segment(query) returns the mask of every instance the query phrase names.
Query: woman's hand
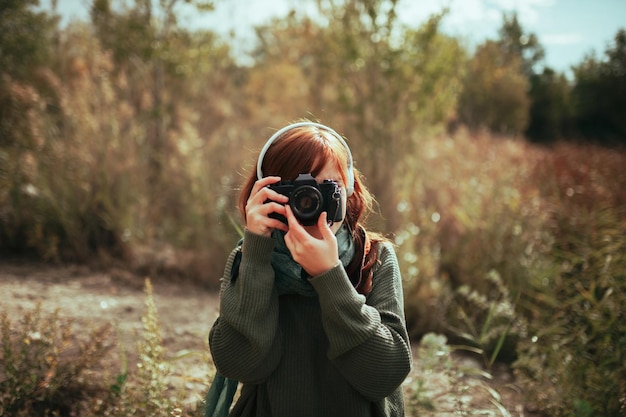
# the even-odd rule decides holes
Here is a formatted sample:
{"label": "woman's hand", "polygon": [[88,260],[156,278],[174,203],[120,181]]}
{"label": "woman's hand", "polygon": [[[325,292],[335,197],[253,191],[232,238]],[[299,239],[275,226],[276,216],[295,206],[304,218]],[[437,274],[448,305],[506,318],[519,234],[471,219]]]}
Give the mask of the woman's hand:
{"label": "woman's hand", "polygon": [[288,223],[288,231],[285,236],[285,242],[294,260],[311,276],[317,276],[331,269],[339,264],[338,249],[337,240],[327,221],[327,212],[321,213],[317,225],[308,227],[309,230],[305,229],[298,221],[295,217],[289,205],[285,205],[285,210]]}
{"label": "woman's hand", "polygon": [[246,214],[246,228],[253,233],[265,236],[270,238],[273,229],[288,231],[287,225],[277,219],[269,217],[269,213],[276,213],[285,216],[285,205],[288,201],[288,197],[270,189],[268,185],[273,184],[280,181],[280,177],[272,176],[267,176],[255,182],[245,208]]}

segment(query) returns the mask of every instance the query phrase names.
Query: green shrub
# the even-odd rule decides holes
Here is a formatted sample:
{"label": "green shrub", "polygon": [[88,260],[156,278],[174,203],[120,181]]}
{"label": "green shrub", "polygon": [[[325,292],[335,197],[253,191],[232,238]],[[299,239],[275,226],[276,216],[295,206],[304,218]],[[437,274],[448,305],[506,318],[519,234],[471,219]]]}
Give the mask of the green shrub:
{"label": "green shrub", "polygon": [[501,394],[486,382],[493,377],[490,373],[483,370],[480,364],[473,364],[468,361],[453,360],[454,347],[450,346],[446,337],[440,334],[428,333],[422,339],[417,352],[418,359],[414,364],[417,370],[415,380],[409,378],[404,385],[407,415],[414,416],[469,415],[473,414],[496,415],[510,415],[503,403]]}
{"label": "green shrub", "polygon": [[[12,131],[8,138],[0,137],[0,252],[34,255],[47,261],[67,260],[108,264],[121,259],[141,273],[156,274],[166,273],[206,283],[206,271],[222,265],[237,237],[228,220],[229,207],[234,207],[235,169],[241,162],[235,138],[239,132],[228,132],[229,140],[224,140],[225,134],[211,125],[212,138],[200,136],[195,122],[207,116],[198,109],[187,108],[172,112],[171,126],[163,134],[161,147],[155,147],[152,129],[154,115],[141,105],[149,93],[127,87],[133,83],[132,70],[116,68],[111,53],[103,50],[93,33],[82,25],[71,25],[59,38],[57,64],[65,69],[59,73],[50,68],[41,70],[39,85],[25,84],[4,76],[0,77],[0,131]],[[165,246],[172,255],[165,262],[162,257],[141,255]],[[159,167],[158,179],[151,176],[154,161]],[[218,287],[216,276],[212,285]],[[142,85],[151,92],[153,87]]]}
{"label": "green shrub", "polygon": [[[511,301],[517,300],[531,276],[547,267],[546,254],[551,248],[551,236],[545,229],[549,214],[538,188],[529,175],[542,152],[523,143],[511,140],[486,137],[472,137],[461,132],[452,138],[442,137],[422,140],[419,154],[402,162],[404,171],[416,173],[399,179],[398,194],[401,201],[398,214],[406,226],[396,233],[403,276],[406,281],[407,319],[412,334],[417,337],[429,331],[444,332],[449,336],[454,336],[449,330],[450,325],[457,326],[459,287],[487,296],[487,302],[494,302],[500,295],[487,277],[497,273],[508,292]],[[474,328],[481,328],[484,323],[476,322]]]}
{"label": "green shrub", "polygon": [[165,352],[162,342],[161,331],[158,314],[153,297],[153,289],[150,281],[146,278],[145,285],[146,298],[145,303],[146,309],[142,317],[143,331],[143,340],[138,345],[139,360],[136,374],[132,375],[133,379],[132,383],[127,383],[122,389],[122,395],[123,413],[115,415],[131,416],[138,415],[167,417],[181,413],[174,401],[169,398],[168,391],[167,379],[171,372],[171,368],[165,357]]}
{"label": "green shrub", "polygon": [[90,331],[85,340],[77,340],[72,333],[72,320],[61,316],[58,310],[44,317],[39,305],[34,311],[25,313],[16,327],[3,312],[0,318],[1,325],[0,378],[0,416],[42,416],[57,413],[68,415],[78,402],[84,398],[90,388],[85,376],[86,373],[99,367],[109,348],[109,326],[104,326]]}
{"label": "green shrub", "polygon": [[551,220],[546,226],[553,237],[553,246],[550,252],[553,268],[531,277],[524,295],[522,312],[527,321],[528,336],[521,339],[518,347],[519,359],[515,364],[516,372],[532,404],[544,415],[557,416],[620,416],[626,413],[626,317],[623,307],[626,303],[626,205],[626,174],[623,169],[626,153],[622,150],[611,150],[590,146],[558,145],[543,157],[534,174],[540,185],[543,198],[549,203]]}
{"label": "green shrub", "polygon": [[481,350],[487,366],[497,359],[515,360],[516,372],[526,394],[528,403],[543,415],[623,415],[626,410],[625,333],[626,242],[626,170],[626,153],[622,150],[559,144],[550,149],[532,147],[516,141],[496,141],[487,137],[468,137],[460,134],[452,138],[421,141],[419,153],[400,162],[403,171],[416,173],[398,179],[399,215],[406,226],[395,234],[405,285],[407,323],[415,341],[429,331],[443,332],[450,338],[461,335],[464,343]]}
{"label": "green shrub", "polygon": [[107,354],[112,346],[110,326],[106,325],[90,330],[84,341],[77,339],[73,331],[72,320],[61,316],[59,310],[47,315],[43,314],[40,305],[34,311],[26,312],[18,323],[12,323],[4,312],[0,317],[0,416],[13,417],[63,416],[70,415],[102,417],[161,416],[165,417],[200,416],[202,411],[201,401],[196,397],[194,403],[190,403],[188,393],[174,383],[174,374],[178,374],[178,381],[185,381],[185,372],[174,369],[173,363],[192,356],[199,356],[206,365],[206,378],[196,382],[208,383],[213,369],[208,352],[187,351],[169,358],[162,342],[160,324],[150,281],[146,280],[146,309],[142,317],[143,331],[142,340],[137,343],[138,360],[135,367],[127,368],[126,354],[121,348],[121,361],[118,374],[111,378],[110,371],[103,366],[105,359],[110,366],[110,358]]}
{"label": "green shrub", "polygon": [[180,387],[173,386],[173,378],[175,369],[172,365],[174,361],[185,357],[199,354],[207,362],[207,383],[209,379],[208,374],[212,368],[207,352],[185,352],[177,357],[169,358],[163,344],[159,316],[153,296],[153,289],[150,279],[145,280],[145,310],[141,320],[143,325],[142,340],[137,343],[138,360],[135,368],[127,369],[124,363],[119,374],[115,378],[112,384],[102,393],[89,399],[85,404],[84,415],[98,417],[132,417],[136,416],[167,417],[200,416],[202,411],[202,405],[200,401],[188,406],[183,405],[187,393]]}
{"label": "green shrub", "polygon": [[167,379],[171,372],[171,369],[165,358],[165,352],[162,342],[158,313],[154,302],[151,282],[146,278],[145,285],[146,298],[145,303],[146,310],[142,316],[143,331],[142,336],[143,340],[137,343],[138,360],[136,369],[126,369],[125,360],[120,373],[115,378],[108,392],[102,397],[91,401],[89,406],[91,415],[98,416],[124,417],[139,416],[179,416],[183,412],[175,405],[175,401],[169,397]]}
{"label": "green shrub", "polygon": [[520,358],[515,364],[516,371],[530,399],[547,416],[622,416],[626,410],[626,316],[624,309],[626,302],[626,222],[617,216],[613,208],[584,213],[570,211],[567,217],[558,218],[561,241],[557,242],[554,255],[561,271],[553,276],[541,276],[530,282],[534,294],[529,300],[531,307],[527,338],[520,340],[518,350]]}
{"label": "green shrub", "polygon": [[467,345],[468,350],[478,353],[483,359],[484,366],[490,368],[496,360],[510,363],[515,359],[516,351],[516,343],[523,330],[508,289],[496,271],[491,271],[484,280],[491,285],[489,291],[482,293],[472,289],[468,286],[462,286],[456,290],[450,309],[452,311],[456,310],[456,315],[451,315],[449,321],[453,334]]}

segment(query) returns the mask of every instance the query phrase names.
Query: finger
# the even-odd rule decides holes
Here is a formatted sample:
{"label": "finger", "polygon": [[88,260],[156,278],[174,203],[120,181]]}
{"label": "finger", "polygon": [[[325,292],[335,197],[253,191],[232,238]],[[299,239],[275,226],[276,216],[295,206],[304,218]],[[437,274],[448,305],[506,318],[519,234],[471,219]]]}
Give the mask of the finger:
{"label": "finger", "polygon": [[303,227],[296,218],[290,206],[285,204],[285,216],[287,219],[290,232],[295,237],[302,236],[302,233],[306,233]]}
{"label": "finger", "polygon": [[327,212],[322,212],[318,220],[318,224],[317,225],[321,235],[324,240],[331,239],[333,239],[335,236],[328,222],[327,217]]}
{"label": "finger", "polygon": [[317,224],[320,230],[321,230],[328,227],[327,217],[327,213],[328,212],[324,211],[319,216]]}
{"label": "finger", "polygon": [[275,176],[269,176],[260,179],[255,182],[252,188],[251,193],[252,196],[256,195],[256,194],[264,188],[281,180],[281,177]]}
{"label": "finger", "polygon": [[271,184],[273,184],[280,181],[281,180],[281,176],[268,176],[260,179],[261,180],[256,181],[255,186],[258,185],[260,189],[261,188]]}
{"label": "finger", "polygon": [[290,227],[294,227],[299,226],[299,224],[290,206],[288,205],[284,205],[285,217],[287,218],[288,224]]}
{"label": "finger", "polygon": [[[280,177],[266,177],[257,182],[253,188],[251,192],[250,199],[257,203],[264,203],[269,200],[278,202],[284,204],[289,201],[289,197],[274,190],[269,187],[280,180]],[[271,181],[267,179],[271,179]]]}
{"label": "finger", "polygon": [[[273,229],[278,229],[287,232],[289,227],[281,220],[270,216],[270,212],[266,212],[265,207],[262,208],[249,212],[246,221],[246,227],[250,230],[258,234],[269,235]],[[283,210],[283,206],[276,204],[277,211]]]}
{"label": "finger", "polygon": [[279,202],[283,204],[287,203],[289,201],[289,197],[285,195],[271,189],[267,187],[264,187],[259,194],[263,193],[263,195],[266,200],[270,200]]}
{"label": "finger", "polygon": [[[273,228],[276,222],[281,223],[281,221],[274,218],[275,217],[270,214],[275,213],[282,216],[285,216],[285,207],[283,204],[272,201],[258,201],[255,199],[249,199],[246,205],[246,222],[249,228],[256,230],[255,225],[262,227],[264,229]],[[284,228],[280,225],[281,230]]]}
{"label": "finger", "polygon": [[286,232],[290,231],[289,230],[288,225],[283,222],[277,219],[270,219],[269,223],[268,221],[268,226],[273,229],[277,229]]}
{"label": "finger", "polygon": [[328,215],[326,211],[325,211],[320,214],[320,215],[318,219],[317,225],[320,232],[324,233],[325,230],[330,230],[330,226],[328,222],[327,217]]}
{"label": "finger", "polygon": [[285,216],[285,205],[272,201],[268,201],[268,202],[264,204],[259,208],[258,212],[265,216],[269,216],[271,213],[275,213],[280,215]]}

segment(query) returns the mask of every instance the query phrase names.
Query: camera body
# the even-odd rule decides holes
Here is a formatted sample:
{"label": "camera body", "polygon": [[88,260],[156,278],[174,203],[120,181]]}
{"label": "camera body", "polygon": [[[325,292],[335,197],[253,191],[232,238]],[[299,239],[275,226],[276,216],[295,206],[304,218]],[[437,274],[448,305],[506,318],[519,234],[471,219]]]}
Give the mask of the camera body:
{"label": "camera body", "polygon": [[[283,181],[270,185],[269,188],[283,195],[289,197],[289,204],[296,218],[302,225],[307,226],[315,225],[317,222],[321,213],[326,211],[328,220],[333,222],[337,222],[343,220],[343,211],[341,195],[341,190],[337,182],[332,180],[328,180],[318,183],[310,173],[308,174],[300,174],[294,181]],[[271,213],[270,217],[281,220],[282,222],[287,223],[286,217],[276,213]]]}

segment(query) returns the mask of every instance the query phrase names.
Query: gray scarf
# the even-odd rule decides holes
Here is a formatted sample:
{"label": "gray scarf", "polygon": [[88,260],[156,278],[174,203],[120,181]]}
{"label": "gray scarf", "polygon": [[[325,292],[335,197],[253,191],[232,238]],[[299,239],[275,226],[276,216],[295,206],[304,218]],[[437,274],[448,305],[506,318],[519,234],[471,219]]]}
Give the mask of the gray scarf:
{"label": "gray scarf", "polygon": [[[285,232],[274,230],[273,235],[276,240],[276,246],[273,253],[271,262],[275,272],[275,282],[279,295],[293,294],[297,294],[305,296],[316,296],[316,292],[308,280],[310,277],[302,268],[299,264],[294,261],[285,243],[284,238]],[[338,246],[339,258],[345,269],[355,255],[355,246],[350,232],[345,224],[340,227],[336,234]]]}

